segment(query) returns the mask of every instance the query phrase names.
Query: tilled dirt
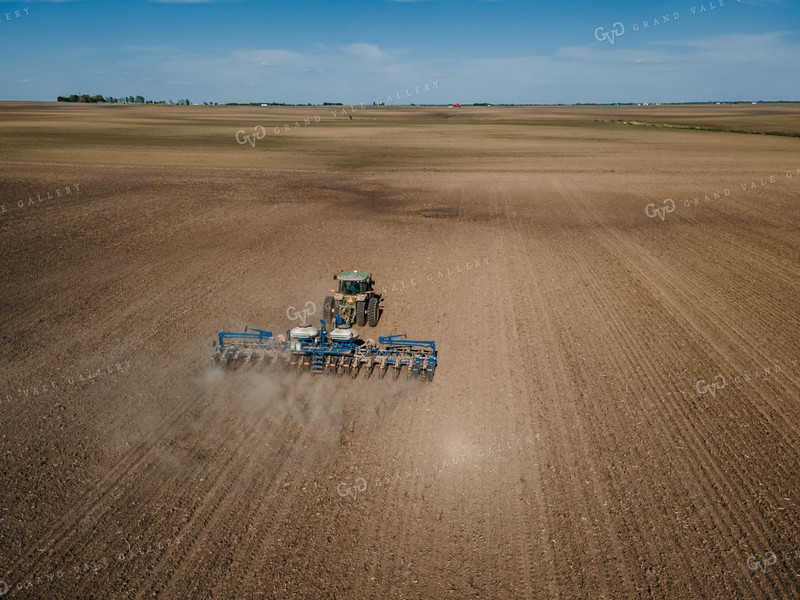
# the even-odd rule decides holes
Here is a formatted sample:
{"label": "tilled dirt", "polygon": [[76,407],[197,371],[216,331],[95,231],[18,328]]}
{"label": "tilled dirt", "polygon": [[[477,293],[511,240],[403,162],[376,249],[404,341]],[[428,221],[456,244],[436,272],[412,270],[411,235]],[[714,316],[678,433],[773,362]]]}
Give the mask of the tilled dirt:
{"label": "tilled dirt", "polygon": [[[800,158],[782,151],[757,164],[743,151],[725,148],[725,159],[680,177],[656,172],[568,173],[333,172],[103,166],[20,163],[2,165],[0,334],[0,444],[3,488],[0,521],[0,591],[12,598],[447,598],[502,599],[567,598],[800,598],[800,465],[800,358],[798,197]],[[381,323],[367,337],[396,333],[436,340],[441,360],[433,382],[297,377],[294,372],[219,372],[206,368],[215,332],[252,326],[281,332],[293,326],[286,309],[321,303],[339,268],[371,270],[386,298]],[[673,212],[653,213],[674,198]],[[34,191],[46,200],[26,203]]]}

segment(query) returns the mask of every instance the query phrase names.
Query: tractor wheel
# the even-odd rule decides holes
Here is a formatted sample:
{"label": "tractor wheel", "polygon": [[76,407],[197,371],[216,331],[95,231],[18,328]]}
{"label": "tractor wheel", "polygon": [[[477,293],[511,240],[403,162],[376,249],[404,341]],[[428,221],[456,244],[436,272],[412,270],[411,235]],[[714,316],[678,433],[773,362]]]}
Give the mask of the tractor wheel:
{"label": "tractor wheel", "polygon": [[334,300],[332,296],[327,296],[324,301],[321,318],[326,321],[326,329],[332,329],[333,313]]}
{"label": "tractor wheel", "polygon": [[367,310],[368,314],[368,321],[370,327],[376,327],[378,323],[378,298],[373,296],[369,298]]}
{"label": "tractor wheel", "polygon": [[356,321],[358,326],[362,327],[366,324],[365,307],[365,302],[361,301],[356,303]]}

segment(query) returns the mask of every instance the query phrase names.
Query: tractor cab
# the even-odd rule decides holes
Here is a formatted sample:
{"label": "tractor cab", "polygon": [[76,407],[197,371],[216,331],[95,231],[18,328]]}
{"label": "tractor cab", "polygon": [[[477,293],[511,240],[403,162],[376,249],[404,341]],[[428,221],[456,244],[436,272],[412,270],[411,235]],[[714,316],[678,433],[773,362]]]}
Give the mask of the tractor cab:
{"label": "tractor cab", "polygon": [[354,295],[363,294],[369,291],[368,281],[349,281],[340,279],[338,293],[345,295]]}
{"label": "tractor cab", "polygon": [[368,324],[373,327],[377,325],[379,317],[379,304],[381,297],[374,289],[375,284],[371,273],[354,271],[342,271],[332,277],[339,282],[336,290],[328,290],[335,295],[326,297],[323,306],[323,318],[331,323],[335,317],[340,317],[346,323],[355,323],[360,326]]}
{"label": "tractor cab", "polygon": [[354,296],[369,293],[372,289],[373,283],[370,273],[354,272],[343,272],[333,277],[338,280],[338,294],[345,296]]}

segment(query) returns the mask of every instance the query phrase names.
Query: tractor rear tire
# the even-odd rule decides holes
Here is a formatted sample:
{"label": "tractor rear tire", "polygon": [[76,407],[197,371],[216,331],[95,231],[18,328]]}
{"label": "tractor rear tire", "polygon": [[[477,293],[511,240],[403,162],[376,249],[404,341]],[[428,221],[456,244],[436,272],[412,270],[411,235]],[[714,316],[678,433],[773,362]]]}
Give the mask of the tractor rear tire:
{"label": "tractor rear tire", "polygon": [[326,321],[326,328],[329,330],[333,328],[332,324],[333,318],[333,312],[334,300],[332,296],[327,296],[324,301],[321,318]]}
{"label": "tractor rear tire", "polygon": [[376,327],[378,323],[378,301],[377,297],[371,297],[368,301],[368,305],[367,309],[369,326],[372,327]]}
{"label": "tractor rear tire", "polygon": [[365,301],[361,301],[356,303],[356,321],[358,326],[362,327],[366,324],[365,305]]}

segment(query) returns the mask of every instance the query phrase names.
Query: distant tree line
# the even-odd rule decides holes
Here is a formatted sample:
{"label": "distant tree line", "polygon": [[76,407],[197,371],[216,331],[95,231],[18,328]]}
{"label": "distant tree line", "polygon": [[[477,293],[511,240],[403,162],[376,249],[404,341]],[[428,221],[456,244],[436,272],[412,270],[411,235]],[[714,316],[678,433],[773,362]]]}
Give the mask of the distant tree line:
{"label": "distant tree line", "polygon": [[[267,102],[269,103],[261,102],[253,102],[241,103],[233,102],[229,102],[224,104],[227,106],[305,106],[305,104],[301,104],[297,105],[284,103],[274,102]],[[309,103],[308,106],[312,106]]]}
{"label": "distant tree line", "polygon": [[[143,96],[113,97],[105,97],[101,95],[73,94],[69,96],[57,96],[57,102],[89,103],[130,104],[181,105],[191,105],[190,99],[179,99],[176,103],[171,100],[146,100]],[[573,103],[533,104],[503,103],[493,104],[485,102],[475,102],[471,106],[561,106],[634,106],[638,103],[628,102],[600,103]],[[295,104],[280,102],[227,102],[226,106],[318,106],[311,103],[303,103]],[[725,104],[797,103],[797,100],[781,101],[750,101],[736,100],[734,101],[724,101]],[[704,101],[689,101],[687,102],[661,102],[662,105],[702,104],[720,104],[724,102]],[[323,102],[322,106],[342,106],[342,102]],[[220,104],[216,102],[210,101],[201,104],[209,106]],[[444,106],[446,105],[424,104],[422,106]],[[468,103],[461,106],[470,106]]]}
{"label": "distant tree line", "polygon": [[[187,105],[191,104],[190,99],[179,99],[177,102],[160,100],[156,101],[152,100],[146,100],[143,96],[113,97],[104,97],[98,94],[93,96],[86,94],[73,94],[69,96],[57,96],[57,102],[92,103],[127,104],[134,104]],[[215,105],[218,103],[212,102],[204,102],[203,105]]]}

